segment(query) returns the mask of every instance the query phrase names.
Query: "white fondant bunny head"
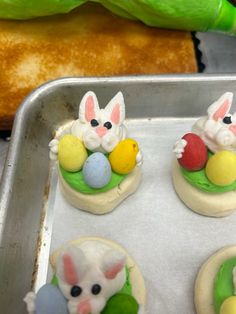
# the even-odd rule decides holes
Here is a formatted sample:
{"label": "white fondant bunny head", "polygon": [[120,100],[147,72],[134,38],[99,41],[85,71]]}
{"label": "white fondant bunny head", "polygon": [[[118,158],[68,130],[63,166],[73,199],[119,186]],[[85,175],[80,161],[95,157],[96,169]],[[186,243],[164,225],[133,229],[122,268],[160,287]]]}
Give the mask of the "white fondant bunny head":
{"label": "white fondant bunny head", "polygon": [[232,104],[233,94],[229,92],[224,94],[215,102],[208,108],[208,117],[205,117],[198,120],[193,127],[193,132],[199,135],[203,140],[207,146],[212,152],[216,152],[222,150],[229,150],[233,151],[236,150],[236,113],[232,114],[229,113]]}
{"label": "white fondant bunny head", "polygon": [[123,124],[125,117],[125,106],[123,96],[121,92],[118,92],[111,100],[104,109],[100,109],[96,95],[93,92],[89,91],[84,96],[80,104],[79,113],[79,119],[75,121],[72,126],[71,133],[79,138],[83,141],[86,148],[92,151],[97,151],[105,153],[110,152],[114,149],[117,144],[126,137],[126,130]]}
{"label": "white fondant bunny head", "polygon": [[126,280],[125,268],[126,258],[124,254],[101,243],[94,241],[88,241],[77,247],[73,246],[66,249],[58,258],[56,268],[56,276],[57,274],[60,289],[68,301],[68,309],[70,314],[99,314],[105,306],[108,299],[117,292],[121,290]]}

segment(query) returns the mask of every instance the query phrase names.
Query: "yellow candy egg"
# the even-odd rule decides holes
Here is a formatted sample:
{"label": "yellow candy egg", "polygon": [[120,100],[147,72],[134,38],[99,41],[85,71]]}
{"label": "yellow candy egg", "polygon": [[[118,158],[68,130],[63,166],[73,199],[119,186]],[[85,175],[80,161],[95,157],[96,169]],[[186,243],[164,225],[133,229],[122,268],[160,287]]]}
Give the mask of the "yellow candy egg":
{"label": "yellow candy egg", "polygon": [[136,165],[136,156],[139,150],[138,144],[135,140],[131,139],[126,139],[122,141],[121,141],[110,154],[109,156],[109,160],[113,171],[119,174],[127,174],[131,172],[134,168]]}
{"label": "yellow candy egg", "polygon": [[59,142],[58,149],[58,156],[59,164],[66,170],[70,172],[76,172],[80,170],[88,156],[86,149],[83,144],[81,140],[75,136],[70,134],[66,134]]}
{"label": "yellow candy egg", "polygon": [[220,314],[235,314],[236,312],[236,296],[232,296],[228,298],[223,302],[223,303],[220,309]]}
{"label": "yellow candy egg", "polygon": [[232,152],[228,151],[220,151],[213,155],[208,161],[205,170],[207,176],[210,181],[216,185],[221,186],[226,186],[232,184],[236,179],[236,154]]}

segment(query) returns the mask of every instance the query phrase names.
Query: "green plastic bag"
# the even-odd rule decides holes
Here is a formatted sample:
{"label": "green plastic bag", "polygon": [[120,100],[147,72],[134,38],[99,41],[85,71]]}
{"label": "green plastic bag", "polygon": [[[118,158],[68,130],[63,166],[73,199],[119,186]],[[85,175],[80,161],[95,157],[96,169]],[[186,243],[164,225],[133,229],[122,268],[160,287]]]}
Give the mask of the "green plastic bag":
{"label": "green plastic bag", "polygon": [[0,0],[0,18],[15,19],[26,19],[57,14],[60,13],[66,13],[88,1],[86,0]]}
{"label": "green plastic bag", "polygon": [[[218,31],[234,35],[236,34],[236,7],[228,0],[99,0],[95,0],[114,13],[123,17],[131,19],[136,19],[141,21],[147,25],[157,27],[188,30],[193,31]],[[86,0],[0,0],[0,18],[17,19],[25,19],[62,13],[66,13],[88,1]]]}

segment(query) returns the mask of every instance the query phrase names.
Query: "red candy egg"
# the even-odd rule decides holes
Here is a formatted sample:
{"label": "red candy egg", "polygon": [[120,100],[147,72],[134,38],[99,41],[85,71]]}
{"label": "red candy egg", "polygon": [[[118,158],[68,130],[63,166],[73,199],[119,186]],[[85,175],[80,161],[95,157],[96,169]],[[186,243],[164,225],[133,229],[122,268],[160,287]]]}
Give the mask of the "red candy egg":
{"label": "red candy egg", "polygon": [[205,165],[208,159],[207,149],[205,144],[201,138],[197,135],[193,133],[187,133],[181,138],[183,139],[187,142],[186,146],[184,148],[184,152],[182,153],[182,157],[178,159],[179,164],[184,168],[190,171],[196,171],[202,169]]}

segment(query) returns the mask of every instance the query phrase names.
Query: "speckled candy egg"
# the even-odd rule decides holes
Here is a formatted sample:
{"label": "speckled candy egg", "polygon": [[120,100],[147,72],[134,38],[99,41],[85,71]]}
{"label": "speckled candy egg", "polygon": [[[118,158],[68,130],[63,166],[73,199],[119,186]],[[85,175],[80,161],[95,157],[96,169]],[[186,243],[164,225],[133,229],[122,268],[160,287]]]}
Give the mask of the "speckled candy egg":
{"label": "speckled candy egg", "polygon": [[187,133],[181,138],[186,141],[186,145],[182,154],[182,157],[178,159],[179,164],[184,168],[190,171],[196,171],[201,169],[204,168],[208,158],[206,145],[205,144],[201,138],[197,135],[193,133]]}
{"label": "speckled candy egg", "polygon": [[110,164],[108,160],[105,155],[99,152],[96,152],[89,156],[85,162],[82,171],[84,180],[88,186],[92,187],[93,188],[101,188],[105,186],[110,182],[112,173]]}
{"label": "speckled candy egg", "polygon": [[50,284],[45,284],[45,285],[41,287],[36,296],[35,304],[36,314],[68,314],[67,305],[67,301],[58,287],[56,287]]}
{"label": "speckled candy egg", "polygon": [[134,168],[136,165],[136,157],[139,151],[138,143],[135,140],[131,139],[126,139],[122,141],[121,141],[110,154],[109,156],[109,160],[113,171],[119,174],[127,174],[131,172]]}
{"label": "speckled candy egg", "polygon": [[68,134],[63,136],[63,138],[59,141],[58,150],[58,160],[60,165],[67,171],[71,172],[75,172],[79,171],[82,167],[88,155],[85,147],[81,140],[75,136],[71,134]]}

